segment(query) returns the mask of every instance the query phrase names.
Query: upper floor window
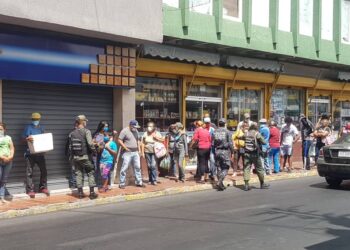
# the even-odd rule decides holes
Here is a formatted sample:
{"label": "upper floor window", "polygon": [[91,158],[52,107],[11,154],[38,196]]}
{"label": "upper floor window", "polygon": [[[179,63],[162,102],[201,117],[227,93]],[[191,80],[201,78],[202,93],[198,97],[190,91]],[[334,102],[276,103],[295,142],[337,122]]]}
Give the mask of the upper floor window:
{"label": "upper floor window", "polygon": [[346,43],[350,43],[350,0],[343,0],[342,13],[342,22],[341,20],[342,26],[341,30],[342,34],[342,41]]}
{"label": "upper floor window", "polygon": [[333,1],[326,0],[322,0],[322,11],[321,30],[321,38],[327,40],[333,40]]}
{"label": "upper floor window", "polygon": [[190,0],[189,2],[190,6],[190,10],[194,12],[196,12],[204,14],[212,15],[212,10],[213,0]]}
{"label": "upper floor window", "polygon": [[299,4],[299,33],[303,35],[312,36],[313,34],[313,0],[298,0],[300,1]]}
{"label": "upper floor window", "polygon": [[223,16],[226,20],[227,19],[238,21],[241,21],[242,19],[242,0],[223,0]]}
{"label": "upper floor window", "polygon": [[290,32],[291,28],[291,0],[279,0],[279,16],[278,21],[279,19],[278,28],[280,30]]}
{"label": "upper floor window", "polygon": [[179,0],[163,0],[163,4],[167,5],[172,7],[179,8]]}
{"label": "upper floor window", "polygon": [[269,27],[269,0],[253,0],[252,3],[252,24],[265,27]]}

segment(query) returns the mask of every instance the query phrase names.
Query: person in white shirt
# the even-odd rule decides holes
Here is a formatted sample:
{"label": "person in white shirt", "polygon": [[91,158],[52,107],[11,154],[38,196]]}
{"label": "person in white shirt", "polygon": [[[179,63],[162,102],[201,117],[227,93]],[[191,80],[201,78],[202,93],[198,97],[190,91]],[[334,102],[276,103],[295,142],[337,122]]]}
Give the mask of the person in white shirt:
{"label": "person in white shirt", "polygon": [[282,168],[282,172],[285,168],[287,160],[288,162],[288,167],[286,171],[291,172],[292,168],[292,164],[291,157],[293,153],[293,146],[295,142],[297,142],[300,136],[298,130],[295,125],[291,124],[293,123],[293,119],[290,117],[286,117],[285,120],[285,124],[282,126],[281,131],[281,161],[283,158],[283,164],[281,164]]}

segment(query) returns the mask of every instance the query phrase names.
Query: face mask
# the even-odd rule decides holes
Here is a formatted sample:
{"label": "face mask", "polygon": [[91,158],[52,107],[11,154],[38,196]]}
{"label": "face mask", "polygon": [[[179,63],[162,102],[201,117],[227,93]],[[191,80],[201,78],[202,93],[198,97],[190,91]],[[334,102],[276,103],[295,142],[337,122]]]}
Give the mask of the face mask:
{"label": "face mask", "polygon": [[4,131],[2,130],[0,130],[0,138],[4,137]]}
{"label": "face mask", "polygon": [[132,127],[131,130],[131,131],[136,132],[137,132],[137,128]]}
{"label": "face mask", "polygon": [[32,121],[32,123],[34,126],[38,126],[40,122],[41,121]]}
{"label": "face mask", "polygon": [[149,132],[153,132],[154,130],[154,128],[152,127],[147,127],[147,131]]}
{"label": "face mask", "polygon": [[104,127],[103,131],[104,129],[104,132],[108,132],[109,130],[109,128],[108,127]]}
{"label": "face mask", "polygon": [[110,139],[107,135],[106,137],[105,135],[104,140],[105,143],[109,141]]}

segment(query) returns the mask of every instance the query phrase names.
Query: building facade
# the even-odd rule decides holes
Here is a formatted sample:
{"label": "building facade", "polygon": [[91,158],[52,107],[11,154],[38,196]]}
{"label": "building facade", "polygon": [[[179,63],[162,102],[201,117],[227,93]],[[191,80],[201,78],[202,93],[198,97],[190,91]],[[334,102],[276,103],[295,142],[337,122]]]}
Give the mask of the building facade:
{"label": "building facade", "polygon": [[215,123],[221,117],[227,117],[230,126],[235,127],[245,112],[249,112],[254,120],[262,118],[274,119],[281,124],[285,116],[291,116],[297,124],[301,113],[306,114],[315,123],[322,113],[328,113],[332,115],[334,126],[337,131],[346,121],[350,121],[350,73],[350,0],[163,0],[163,26],[164,40],[162,45],[147,45],[143,47],[137,67],[136,102],[136,112],[139,120],[144,124],[149,120],[155,120],[160,128],[164,130],[176,119],[180,119],[186,126],[187,130],[193,130],[193,121],[201,118],[208,112]]}
{"label": "building facade", "polygon": [[88,126],[93,132],[100,120],[107,120],[117,130],[127,125],[130,119],[134,119],[135,113],[136,52],[141,44],[163,42],[161,0],[140,1],[134,0],[124,0],[118,1],[106,0],[94,1],[90,0],[70,1],[36,1],[29,3],[23,0],[5,0],[1,2],[0,19],[0,118],[7,124],[8,134],[12,136],[16,149],[15,159],[8,186],[12,192],[23,192],[23,183],[25,175],[24,151],[26,146],[22,139],[22,133],[26,124],[30,123],[30,113],[39,111],[42,115],[42,124],[47,132],[52,132],[54,140],[54,150],[46,154],[49,185],[50,189],[68,187],[68,180],[71,167],[65,154],[65,146],[68,133],[73,129],[75,116],[85,114],[89,120]]}

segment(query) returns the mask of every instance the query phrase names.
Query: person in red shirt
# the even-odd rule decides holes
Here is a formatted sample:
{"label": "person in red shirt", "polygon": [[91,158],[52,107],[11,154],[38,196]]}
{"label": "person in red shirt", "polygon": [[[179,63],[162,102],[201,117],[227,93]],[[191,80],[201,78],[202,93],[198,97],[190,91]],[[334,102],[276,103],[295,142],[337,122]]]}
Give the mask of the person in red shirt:
{"label": "person in red shirt", "polygon": [[270,161],[270,166],[272,166],[272,161],[274,165],[274,173],[279,173],[280,171],[280,165],[279,161],[280,147],[281,132],[280,131],[277,127],[277,123],[274,121],[270,121],[270,137],[269,141],[270,145],[270,151],[269,155]]}
{"label": "person in red shirt", "polygon": [[198,178],[201,183],[204,183],[207,178],[210,171],[209,170],[208,162],[210,157],[210,152],[212,141],[212,139],[210,133],[207,129],[203,128],[203,122],[198,120],[197,125],[197,129],[195,130],[194,135],[192,140],[192,144],[196,143],[198,145],[197,150],[198,169],[199,168],[198,174],[199,174]]}

